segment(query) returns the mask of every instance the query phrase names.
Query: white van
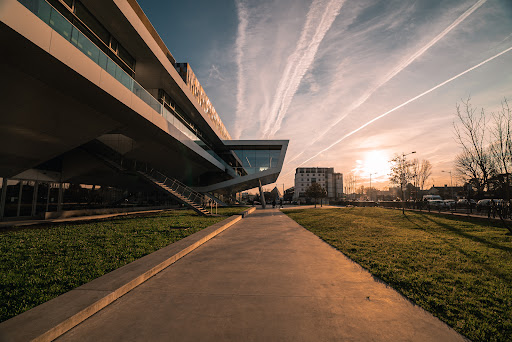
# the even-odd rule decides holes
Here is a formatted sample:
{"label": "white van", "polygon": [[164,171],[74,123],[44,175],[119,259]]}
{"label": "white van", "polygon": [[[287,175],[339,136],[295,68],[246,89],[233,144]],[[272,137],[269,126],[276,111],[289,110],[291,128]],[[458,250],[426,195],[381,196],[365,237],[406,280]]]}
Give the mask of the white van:
{"label": "white van", "polygon": [[441,196],[437,195],[423,195],[423,201],[440,200],[442,200]]}

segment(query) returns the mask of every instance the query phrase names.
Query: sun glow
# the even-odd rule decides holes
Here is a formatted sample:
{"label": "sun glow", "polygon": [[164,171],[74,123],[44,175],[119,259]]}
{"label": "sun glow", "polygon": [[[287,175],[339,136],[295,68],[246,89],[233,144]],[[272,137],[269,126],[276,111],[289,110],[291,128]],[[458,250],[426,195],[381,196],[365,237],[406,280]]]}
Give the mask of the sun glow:
{"label": "sun glow", "polygon": [[390,158],[385,151],[374,150],[366,153],[365,154],[364,160],[362,160],[359,166],[360,170],[362,176],[369,177],[372,173],[372,178],[383,177],[387,177],[390,172],[390,164],[389,162]]}

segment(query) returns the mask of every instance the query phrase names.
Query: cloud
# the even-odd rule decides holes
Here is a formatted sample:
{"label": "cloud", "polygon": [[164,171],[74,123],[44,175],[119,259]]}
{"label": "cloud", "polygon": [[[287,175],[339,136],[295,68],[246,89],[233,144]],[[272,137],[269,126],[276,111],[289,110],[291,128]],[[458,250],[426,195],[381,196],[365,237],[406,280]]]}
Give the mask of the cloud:
{"label": "cloud", "polygon": [[347,133],[330,145],[322,150],[318,152],[313,156],[300,163],[298,166],[304,165],[306,163],[310,161],[319,155],[327,151],[347,138],[357,133],[363,129],[386,116],[399,109],[420,98],[445,85],[470,72],[495,59],[512,50],[512,46],[495,55],[460,73],[448,79],[412,98],[374,118],[361,125],[361,126]]}
{"label": "cloud", "polygon": [[302,79],[314,60],[317,50],[325,35],[338,15],[344,1],[334,0],[326,1],[318,0],[314,0],[310,7],[300,38],[294,51],[288,58],[278,86],[266,121],[263,130],[263,136],[268,137],[273,136],[279,129],[295,93],[297,90]]}
{"label": "cloud", "polygon": [[208,77],[208,81],[210,81],[213,79],[220,80],[218,81],[223,81],[225,80],[218,68],[215,64],[212,64],[210,67]]}
{"label": "cloud", "polygon": [[246,43],[246,33],[248,22],[248,11],[244,0],[237,0],[236,5],[239,23],[238,28],[237,36],[235,44],[236,62],[238,71],[237,84],[237,94],[236,99],[237,103],[235,121],[235,131],[232,133],[237,140],[241,133],[241,129],[238,123],[242,120],[245,107],[245,77],[243,67],[244,50]]}
{"label": "cloud", "polygon": [[[309,146],[314,144],[325,136],[331,129],[333,127],[339,123],[351,113],[367,101],[373,94],[376,91],[383,86],[390,80],[406,68],[417,59],[423,55],[427,50],[446,36],[451,31],[466,19],[470,15],[484,4],[488,0],[479,0],[442,31],[426,44],[422,46],[417,50],[411,54],[405,56],[392,68],[371,86],[366,91],[347,107],[329,127],[319,134],[310,142]],[[290,159],[289,162],[292,162],[303,154],[303,151]],[[398,24],[395,21],[391,26],[392,27]]]}
{"label": "cloud", "polygon": [[[429,119],[452,114],[456,101],[469,93],[478,96],[482,105],[510,96],[512,75],[505,72],[512,56],[496,59],[486,67],[464,74],[440,87],[436,86],[510,46],[511,21],[502,3],[482,0],[426,1],[406,2],[399,0],[380,1],[372,0],[344,1],[338,12],[328,14],[332,21],[328,29],[318,29],[328,1],[263,0],[259,1],[239,0],[239,29],[234,49],[225,51],[227,56],[235,56],[237,75],[233,80],[236,109],[236,122],[227,122],[236,137],[251,139],[270,138],[291,140],[280,181],[291,182],[293,177],[283,176],[305,159],[313,166],[335,167],[337,171],[346,172],[352,169],[361,146],[370,149],[389,149],[391,153],[399,152],[412,141],[421,153],[440,163],[453,157],[457,149],[446,121]],[[394,111],[362,128],[358,129],[390,109]],[[432,91],[401,107],[395,108],[423,93],[428,89]],[[319,40],[318,45],[312,43],[316,33]],[[421,140],[428,135],[429,141]],[[341,138],[340,143],[330,146]]]}

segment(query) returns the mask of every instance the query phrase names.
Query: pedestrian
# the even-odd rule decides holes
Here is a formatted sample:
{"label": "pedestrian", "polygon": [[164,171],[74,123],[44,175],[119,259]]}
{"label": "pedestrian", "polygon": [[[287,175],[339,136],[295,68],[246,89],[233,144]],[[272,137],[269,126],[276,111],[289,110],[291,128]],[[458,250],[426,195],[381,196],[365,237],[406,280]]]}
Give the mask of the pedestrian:
{"label": "pedestrian", "polygon": [[276,204],[276,200],[274,199],[272,203],[273,208],[275,208]]}

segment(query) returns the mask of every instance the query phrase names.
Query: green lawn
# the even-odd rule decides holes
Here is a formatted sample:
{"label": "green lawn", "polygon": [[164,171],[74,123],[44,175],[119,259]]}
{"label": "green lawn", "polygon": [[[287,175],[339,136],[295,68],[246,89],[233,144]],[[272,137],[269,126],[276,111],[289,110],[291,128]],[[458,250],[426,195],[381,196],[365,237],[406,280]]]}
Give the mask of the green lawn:
{"label": "green lawn", "polygon": [[127,216],[90,222],[46,225],[0,231],[0,321],[4,321],[29,309],[120,267],[222,220],[248,208],[218,208],[218,214],[222,217],[202,217],[189,210],[168,211],[157,214],[137,216]]}
{"label": "green lawn", "polygon": [[398,210],[358,207],[337,209],[308,209],[284,211],[287,215],[387,283],[417,304],[435,315],[459,332],[474,341],[512,341],[512,237],[504,227],[481,220],[473,220],[426,213],[406,212],[405,216]]}

